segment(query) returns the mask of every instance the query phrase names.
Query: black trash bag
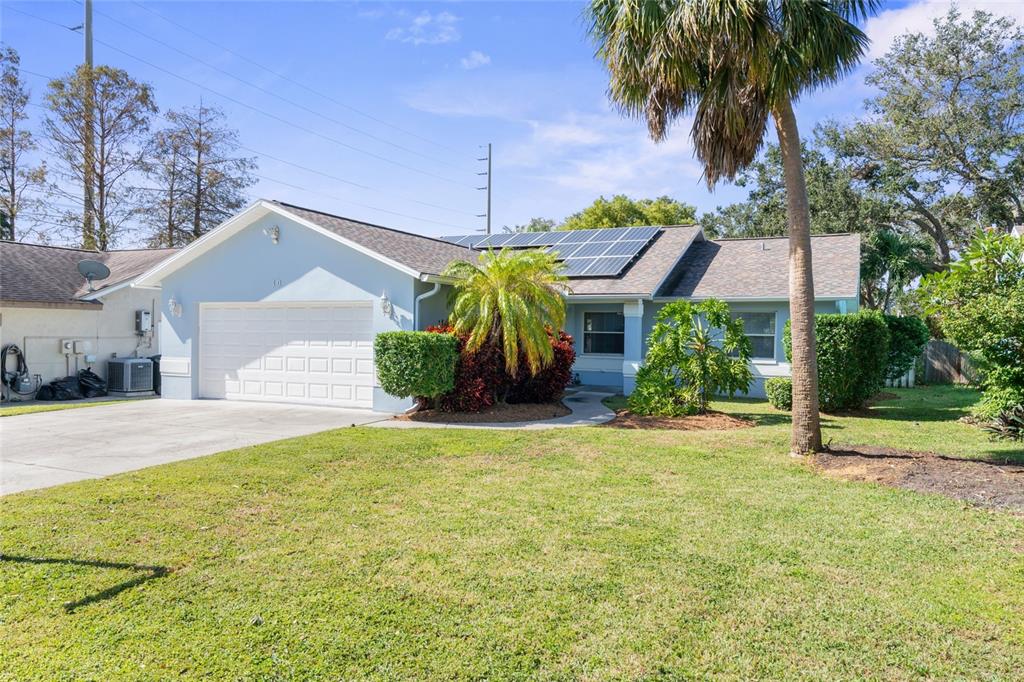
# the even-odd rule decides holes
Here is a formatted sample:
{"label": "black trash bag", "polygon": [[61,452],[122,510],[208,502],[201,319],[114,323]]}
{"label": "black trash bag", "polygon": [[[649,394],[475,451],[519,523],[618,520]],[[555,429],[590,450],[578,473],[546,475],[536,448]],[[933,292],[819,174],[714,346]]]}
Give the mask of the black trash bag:
{"label": "black trash bag", "polygon": [[79,371],[78,376],[79,389],[84,397],[88,398],[99,397],[108,395],[107,385],[106,381],[91,371],[91,367]]}
{"label": "black trash bag", "polygon": [[53,380],[47,385],[40,387],[35,396],[37,400],[52,400],[56,401],[80,399],[83,397],[79,384],[79,379],[75,376],[68,376],[62,379]]}

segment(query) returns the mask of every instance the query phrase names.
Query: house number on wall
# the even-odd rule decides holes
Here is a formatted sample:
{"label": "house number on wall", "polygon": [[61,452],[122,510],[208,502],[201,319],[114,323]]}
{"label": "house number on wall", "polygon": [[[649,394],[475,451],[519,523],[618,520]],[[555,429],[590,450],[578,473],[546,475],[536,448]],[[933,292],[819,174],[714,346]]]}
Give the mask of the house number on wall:
{"label": "house number on wall", "polygon": [[280,279],[274,279],[273,282],[273,287],[278,288],[282,286],[282,280]]}

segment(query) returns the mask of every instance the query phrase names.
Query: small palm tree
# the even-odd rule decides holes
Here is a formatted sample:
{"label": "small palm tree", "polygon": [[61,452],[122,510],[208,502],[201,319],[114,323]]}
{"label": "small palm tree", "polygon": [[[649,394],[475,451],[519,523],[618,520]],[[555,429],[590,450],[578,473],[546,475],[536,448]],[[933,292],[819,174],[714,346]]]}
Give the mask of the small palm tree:
{"label": "small palm tree", "polygon": [[790,298],[792,325],[793,395],[791,451],[801,454],[821,449],[815,345],[809,209],[801,157],[799,134],[791,102],[806,92],[837,81],[856,66],[868,43],[866,35],[853,23],[876,8],[878,0],[590,0],[590,32],[610,74],[610,95],[625,113],[645,119],[652,139],[663,140],[674,120],[693,112],[691,135],[709,187],[722,178],[732,178],[752,162],[763,143],[769,118],[774,119],[783,160],[789,226]]}
{"label": "small palm tree", "polygon": [[534,375],[553,360],[553,352],[547,331],[561,329],[565,321],[565,303],[563,297],[569,290],[561,271],[563,266],[552,254],[539,250],[503,250],[499,252],[491,251],[481,254],[478,264],[462,261],[452,262],[443,274],[456,280],[454,285],[451,322],[456,332],[468,335],[467,349],[473,352],[489,342],[502,350],[508,372],[514,376],[518,373],[520,351],[524,355],[529,371]]}

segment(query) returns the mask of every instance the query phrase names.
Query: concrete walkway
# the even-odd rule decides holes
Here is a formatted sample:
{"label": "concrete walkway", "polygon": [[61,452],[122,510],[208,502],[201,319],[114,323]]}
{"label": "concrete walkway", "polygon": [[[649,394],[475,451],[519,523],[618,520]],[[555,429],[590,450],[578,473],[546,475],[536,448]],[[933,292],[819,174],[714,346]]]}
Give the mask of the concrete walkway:
{"label": "concrete walkway", "polygon": [[60,411],[0,417],[0,494],[47,487],[78,480],[95,478],[281,439],[389,419],[391,415],[362,410],[252,402],[208,401],[186,401],[150,399]]}
{"label": "concrete walkway", "polygon": [[569,390],[562,402],[573,411],[570,415],[542,421],[490,423],[473,423],[469,424],[422,422],[400,419],[391,419],[371,423],[366,425],[377,428],[396,428],[400,429],[417,428],[497,429],[514,429],[535,430],[596,425],[609,421],[615,417],[615,413],[602,404],[601,400],[616,394],[610,391],[584,389]]}

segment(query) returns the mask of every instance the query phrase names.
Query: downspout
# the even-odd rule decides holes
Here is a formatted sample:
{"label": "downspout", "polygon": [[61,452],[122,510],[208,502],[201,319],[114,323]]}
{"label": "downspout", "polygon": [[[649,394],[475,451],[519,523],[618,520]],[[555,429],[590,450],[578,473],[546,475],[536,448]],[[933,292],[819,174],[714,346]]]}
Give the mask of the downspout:
{"label": "downspout", "polygon": [[441,284],[440,282],[435,282],[432,289],[417,296],[414,301],[414,318],[413,323],[414,331],[419,331],[420,309],[420,304],[422,300],[433,296],[439,292]]}

